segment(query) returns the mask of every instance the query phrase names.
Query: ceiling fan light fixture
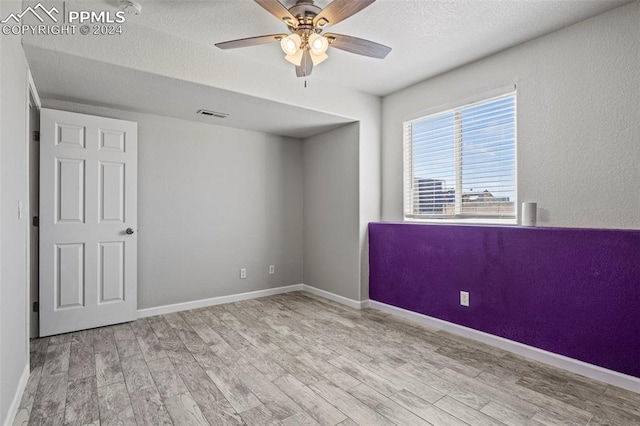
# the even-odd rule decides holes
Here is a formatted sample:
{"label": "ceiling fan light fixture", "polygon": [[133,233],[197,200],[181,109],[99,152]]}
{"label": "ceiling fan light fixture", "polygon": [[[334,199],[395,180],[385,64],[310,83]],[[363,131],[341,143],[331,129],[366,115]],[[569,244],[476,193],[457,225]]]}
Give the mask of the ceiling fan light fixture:
{"label": "ceiling fan light fixture", "polygon": [[319,55],[314,54],[310,52],[311,54],[311,58],[314,65],[314,66],[318,65],[328,59],[328,55],[325,53],[323,53]]}
{"label": "ceiling fan light fixture", "polygon": [[286,37],[281,40],[281,47],[286,55],[296,55],[296,53],[300,51],[301,39],[299,35],[294,33]]}
{"label": "ceiling fan light fixture", "polygon": [[309,35],[309,42],[308,40],[310,51],[313,55],[321,56],[325,53],[328,48],[329,44],[328,40],[324,37],[316,33]]}
{"label": "ceiling fan light fixture", "polygon": [[291,63],[297,66],[300,66],[302,61],[303,55],[303,50],[299,49],[298,50],[295,54],[291,55],[287,55],[286,54],[285,59]]}

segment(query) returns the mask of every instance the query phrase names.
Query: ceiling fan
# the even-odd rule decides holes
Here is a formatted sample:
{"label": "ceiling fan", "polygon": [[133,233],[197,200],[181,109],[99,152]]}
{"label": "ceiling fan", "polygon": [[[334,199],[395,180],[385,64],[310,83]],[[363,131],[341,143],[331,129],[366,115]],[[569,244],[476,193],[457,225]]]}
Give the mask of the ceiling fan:
{"label": "ceiling fan", "polygon": [[254,0],[261,6],[277,18],[286,24],[291,34],[276,34],[253,37],[217,43],[217,47],[223,49],[230,49],[279,42],[287,60],[296,66],[296,76],[301,77],[310,76],[314,65],[319,64],[328,58],[326,52],[329,46],[360,55],[382,59],[389,54],[391,48],[371,41],[341,34],[329,33],[322,34],[324,29],[348,18],[372,4],[376,0],[334,0],[323,9],[315,5],[312,0],[297,0],[295,5],[287,9],[284,5],[277,0]]}

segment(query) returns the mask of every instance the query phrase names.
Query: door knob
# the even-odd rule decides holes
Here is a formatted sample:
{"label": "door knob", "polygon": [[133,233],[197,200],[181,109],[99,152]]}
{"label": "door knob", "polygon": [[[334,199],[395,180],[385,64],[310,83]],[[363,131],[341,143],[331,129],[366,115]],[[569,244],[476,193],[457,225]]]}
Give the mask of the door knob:
{"label": "door knob", "polygon": [[125,232],[127,233],[125,234],[131,235],[135,233],[133,232],[135,232],[133,228],[127,228]]}

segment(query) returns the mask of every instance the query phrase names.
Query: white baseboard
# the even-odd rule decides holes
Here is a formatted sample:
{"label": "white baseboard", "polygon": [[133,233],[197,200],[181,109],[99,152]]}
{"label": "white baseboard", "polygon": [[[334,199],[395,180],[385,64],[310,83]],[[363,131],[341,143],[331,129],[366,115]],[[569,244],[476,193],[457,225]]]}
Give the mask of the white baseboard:
{"label": "white baseboard", "polygon": [[446,321],[372,300],[362,302],[364,306],[369,307],[431,327],[443,330],[475,340],[519,355],[594,379],[629,390],[640,393],[640,379],[635,377],[547,351],[500,337]]}
{"label": "white baseboard", "polygon": [[223,296],[155,307],[142,309],[138,309],[137,313],[139,318],[166,314],[216,305],[241,301],[296,291],[305,291],[345,305],[357,309],[361,309],[367,301],[362,302],[351,299],[304,284],[296,284],[287,286]]}
{"label": "white baseboard", "polygon": [[287,286],[273,288],[218,297],[211,298],[192,301],[143,309],[138,309],[138,317],[140,318],[171,313],[211,306],[235,302],[263,297],[295,291],[301,291],[304,284],[296,284]]}
{"label": "white baseboard", "polygon": [[14,420],[18,411],[22,397],[28,381],[30,374],[30,368],[28,362],[24,368],[18,383],[18,387],[15,394],[6,416],[3,423],[4,426],[11,426],[14,422]]}
{"label": "white baseboard", "polygon": [[304,284],[302,284],[302,290],[313,294],[336,302],[356,309],[362,309],[367,301],[363,302],[351,299],[323,290]]}

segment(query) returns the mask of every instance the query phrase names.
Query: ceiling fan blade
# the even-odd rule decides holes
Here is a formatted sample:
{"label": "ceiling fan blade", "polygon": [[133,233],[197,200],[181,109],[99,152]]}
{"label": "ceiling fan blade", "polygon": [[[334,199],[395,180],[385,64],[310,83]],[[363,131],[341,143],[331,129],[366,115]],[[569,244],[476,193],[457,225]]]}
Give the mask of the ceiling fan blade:
{"label": "ceiling fan blade", "polygon": [[376,1],[374,0],[335,0],[330,3],[314,18],[313,24],[322,27],[338,24],[337,23],[346,19],[362,10]]}
{"label": "ceiling fan blade", "polygon": [[260,45],[280,41],[282,38],[287,37],[287,34],[272,34],[274,35],[269,35],[246,38],[223,42],[214,44],[215,46],[221,49],[229,49],[245,47]]}
{"label": "ceiling fan blade", "polygon": [[278,19],[282,21],[290,27],[297,28],[298,24],[297,18],[281,3],[277,0],[253,0],[257,3]]}
{"label": "ceiling fan blade", "polygon": [[311,75],[313,68],[313,63],[309,51],[306,49],[303,55],[302,61],[300,66],[296,66],[296,73],[297,77],[307,77]]}
{"label": "ceiling fan blade", "polygon": [[384,59],[392,50],[390,47],[367,40],[351,36],[336,34],[326,34],[325,36],[329,40],[330,46],[339,49],[361,55],[380,59]]}

